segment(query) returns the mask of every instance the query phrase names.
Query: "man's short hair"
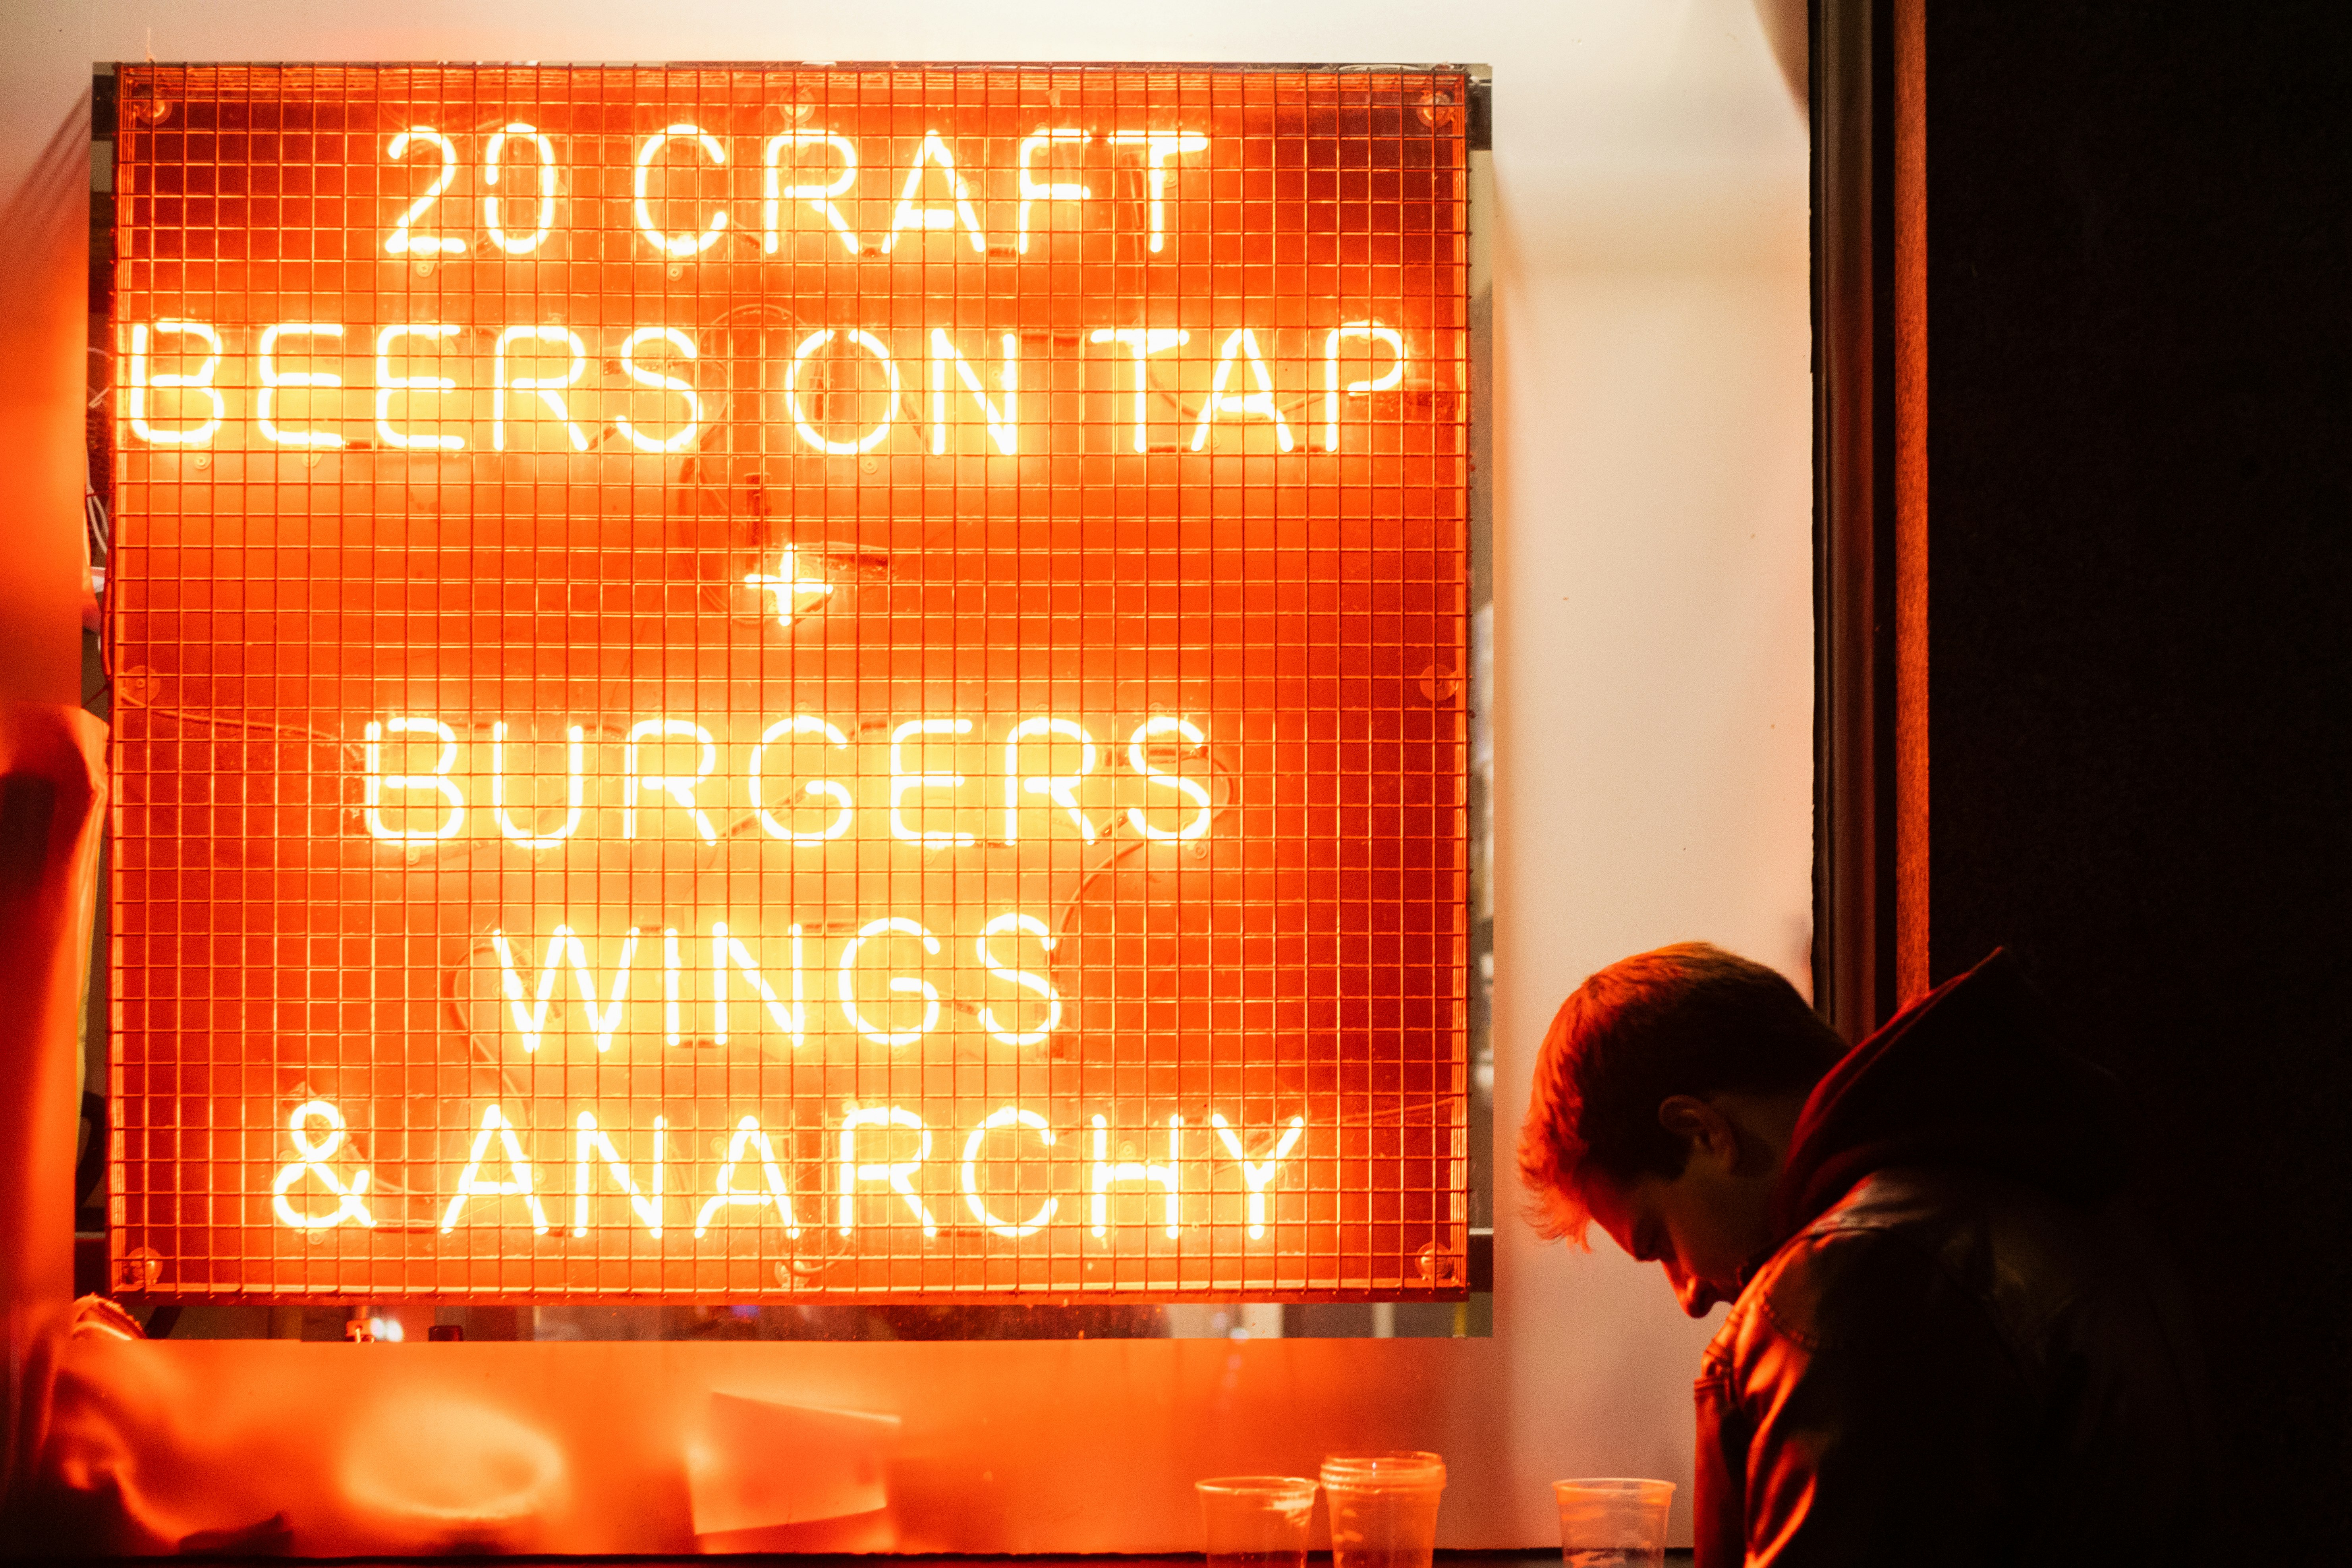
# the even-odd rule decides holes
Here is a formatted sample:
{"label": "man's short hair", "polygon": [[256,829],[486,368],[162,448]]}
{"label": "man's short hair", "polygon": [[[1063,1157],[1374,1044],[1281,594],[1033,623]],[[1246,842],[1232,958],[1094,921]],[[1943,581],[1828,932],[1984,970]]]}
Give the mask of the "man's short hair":
{"label": "man's short hair", "polygon": [[1589,1215],[1582,1194],[1594,1173],[1622,1185],[1646,1174],[1671,1180],[1683,1173],[1688,1143],[1659,1124],[1659,1107],[1669,1096],[1809,1091],[1848,1048],[1780,973],[1703,942],[1668,946],[1621,960],[1589,977],[1559,1008],[1540,1051],[1517,1153],[1520,1174],[1532,1200],[1530,1219],[1545,1236],[1582,1240]]}

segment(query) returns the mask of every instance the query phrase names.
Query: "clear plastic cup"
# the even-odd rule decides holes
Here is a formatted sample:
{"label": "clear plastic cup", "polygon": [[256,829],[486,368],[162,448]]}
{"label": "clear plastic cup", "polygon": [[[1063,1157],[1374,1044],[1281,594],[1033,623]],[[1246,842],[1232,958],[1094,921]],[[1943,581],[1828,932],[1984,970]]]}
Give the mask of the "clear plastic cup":
{"label": "clear plastic cup", "polygon": [[1395,1452],[1360,1456],[1333,1456],[1323,1460],[1320,1474],[1329,1510],[1334,1568],[1430,1568],[1434,1543],[1436,1517],[1447,1473],[1441,1455],[1423,1452]]}
{"label": "clear plastic cup", "polygon": [[1587,1479],[1553,1482],[1559,1508],[1564,1563],[1570,1568],[1660,1568],[1664,1560],[1668,1511],[1675,1484],[1671,1482],[1639,1479]]}
{"label": "clear plastic cup", "polygon": [[1317,1483],[1312,1479],[1277,1476],[1238,1476],[1196,1481],[1203,1519],[1208,1568],[1303,1568],[1309,1543],[1309,1529]]}

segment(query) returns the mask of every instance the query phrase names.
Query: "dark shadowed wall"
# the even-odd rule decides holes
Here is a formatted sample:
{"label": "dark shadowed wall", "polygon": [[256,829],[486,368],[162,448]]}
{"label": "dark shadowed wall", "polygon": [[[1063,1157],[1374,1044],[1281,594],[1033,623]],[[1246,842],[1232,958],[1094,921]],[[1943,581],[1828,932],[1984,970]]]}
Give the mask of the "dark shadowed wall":
{"label": "dark shadowed wall", "polygon": [[2063,3],[2027,7],[1928,6],[1933,971],[1939,981],[2002,942],[2025,956],[2088,1051],[2123,1069],[2144,1093],[2152,1152],[2144,1194],[2179,1237],[2205,1325],[2229,1475],[2262,1503],[2224,1516],[2228,1534],[2309,1548],[2352,1539],[2347,1412],[2352,1409],[2352,1067],[2347,763],[2352,350],[2347,24],[2336,5],[2152,7]]}

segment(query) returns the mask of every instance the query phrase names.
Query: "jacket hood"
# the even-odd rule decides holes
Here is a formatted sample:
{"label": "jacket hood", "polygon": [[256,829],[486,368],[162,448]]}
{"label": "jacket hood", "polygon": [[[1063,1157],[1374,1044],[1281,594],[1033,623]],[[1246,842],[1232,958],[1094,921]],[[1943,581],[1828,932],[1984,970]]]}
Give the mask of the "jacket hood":
{"label": "jacket hood", "polygon": [[2041,1003],[2012,956],[1998,949],[1972,969],[1911,1004],[1849,1052],[1817,1086],[1801,1113],[1773,1201],[1776,1232],[1785,1239],[1824,1213],[1869,1174],[1895,1166],[1962,1166],[1995,1172],[2077,1201],[2097,1201],[2121,1187],[2126,1172],[2120,1088],[2112,1075],[2051,1041],[2042,1021]]}

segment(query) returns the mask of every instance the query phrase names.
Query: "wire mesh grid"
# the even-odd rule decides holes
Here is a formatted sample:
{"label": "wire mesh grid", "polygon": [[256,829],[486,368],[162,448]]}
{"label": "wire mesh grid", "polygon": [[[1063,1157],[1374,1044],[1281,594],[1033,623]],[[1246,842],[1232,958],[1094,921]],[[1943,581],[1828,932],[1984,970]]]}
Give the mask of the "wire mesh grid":
{"label": "wire mesh grid", "polygon": [[107,619],[116,688],[111,1243],[119,1289],[153,1299],[1020,1300],[1461,1296],[1466,1289],[1465,714],[1468,393],[1465,79],[1446,70],[145,67],[119,72],[113,315],[116,534]]}

